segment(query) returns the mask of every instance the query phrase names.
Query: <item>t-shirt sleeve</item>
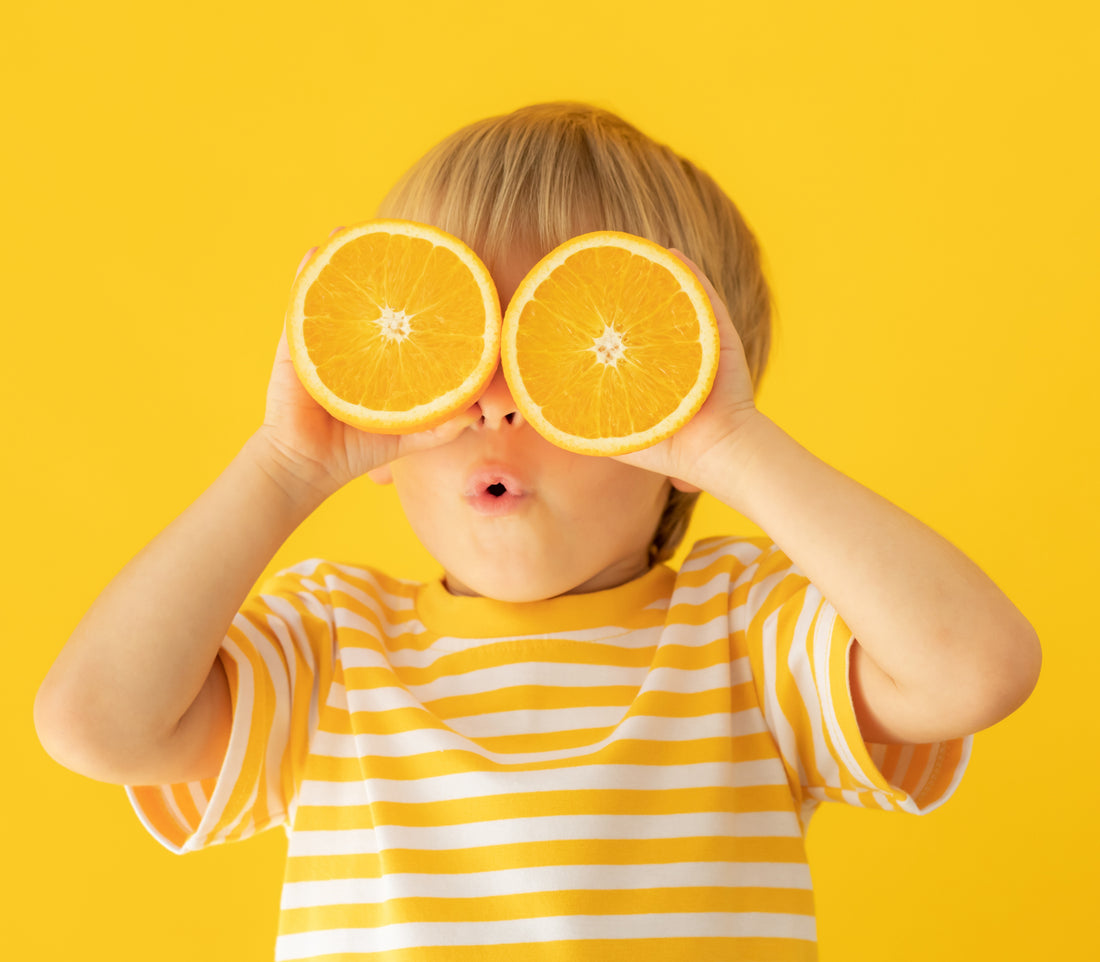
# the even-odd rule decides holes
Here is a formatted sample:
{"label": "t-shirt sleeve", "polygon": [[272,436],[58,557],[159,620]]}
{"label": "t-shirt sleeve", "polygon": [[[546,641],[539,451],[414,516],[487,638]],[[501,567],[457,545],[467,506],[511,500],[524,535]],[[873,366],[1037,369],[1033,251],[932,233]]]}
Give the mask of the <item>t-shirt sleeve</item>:
{"label": "t-shirt sleeve", "polygon": [[790,783],[810,807],[821,801],[838,801],[867,808],[927,814],[953,795],[968,763],[973,735],[931,744],[876,744],[863,741],[850,693],[849,660],[855,638],[832,605],[777,546],[761,541],[762,552],[746,566],[732,586],[731,613],[733,631],[742,631],[765,720],[778,745]]}
{"label": "t-shirt sleeve", "polygon": [[316,730],[319,707],[331,681],[335,632],[331,605],[314,562],[305,562],[267,578],[236,614],[217,653],[227,674],[232,702],[232,729],[226,755],[218,776],[206,780],[151,786],[126,786],[127,795],[144,825],[164,846],[179,854],[217,844],[240,840],[286,822],[297,791],[312,732]]}

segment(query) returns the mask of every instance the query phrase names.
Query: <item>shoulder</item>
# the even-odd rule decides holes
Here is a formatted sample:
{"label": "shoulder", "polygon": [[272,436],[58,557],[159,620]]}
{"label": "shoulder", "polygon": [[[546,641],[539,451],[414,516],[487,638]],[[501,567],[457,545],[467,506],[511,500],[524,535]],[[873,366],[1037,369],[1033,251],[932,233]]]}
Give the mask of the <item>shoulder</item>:
{"label": "shoulder", "polygon": [[346,563],[320,558],[310,558],[277,570],[261,579],[252,595],[257,602],[269,602],[279,598],[293,599],[326,609],[343,608],[358,610],[363,608],[404,610],[413,606],[420,582],[394,577],[373,567]]}
{"label": "shoulder", "polygon": [[745,628],[752,622],[773,615],[780,607],[789,610],[819,607],[823,600],[808,578],[776,543],[766,536],[748,537],[723,536],[704,538],[694,543],[677,574],[677,587],[712,597],[724,594],[736,627]]}
{"label": "shoulder", "polygon": [[310,558],[276,570],[260,581],[261,587],[299,588],[304,591],[319,592],[348,587],[372,593],[414,594],[421,583],[410,580],[396,578],[374,567],[347,563],[318,558]]}
{"label": "shoulder", "polygon": [[294,649],[308,658],[319,657],[341,646],[344,641],[360,642],[365,634],[376,637],[388,634],[414,617],[418,583],[393,577],[372,567],[315,558],[310,558],[279,569],[261,578],[233,619],[227,638],[243,651],[281,649],[287,656]]}
{"label": "shoulder", "polygon": [[789,571],[793,566],[791,561],[769,537],[712,536],[694,542],[679,570],[681,575],[713,575],[726,571],[734,582],[757,579],[777,571]]}

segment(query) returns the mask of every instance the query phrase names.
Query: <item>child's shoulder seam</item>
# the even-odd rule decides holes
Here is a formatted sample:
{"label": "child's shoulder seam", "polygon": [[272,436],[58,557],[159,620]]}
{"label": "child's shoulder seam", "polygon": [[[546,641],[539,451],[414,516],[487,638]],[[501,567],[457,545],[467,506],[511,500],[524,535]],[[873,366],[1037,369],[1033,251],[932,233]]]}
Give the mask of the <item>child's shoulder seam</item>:
{"label": "child's shoulder seam", "polygon": [[747,551],[757,554],[762,554],[775,547],[773,541],[765,536],[754,536],[750,537],[730,535],[720,535],[701,538],[694,542],[689,552],[689,557],[707,553],[741,554]]}
{"label": "child's shoulder seam", "polygon": [[332,577],[362,589],[377,589],[390,594],[407,594],[421,584],[414,580],[394,577],[381,570],[369,565],[355,564],[313,557],[279,569],[272,577],[279,580],[287,579],[307,587],[307,582],[323,591]]}

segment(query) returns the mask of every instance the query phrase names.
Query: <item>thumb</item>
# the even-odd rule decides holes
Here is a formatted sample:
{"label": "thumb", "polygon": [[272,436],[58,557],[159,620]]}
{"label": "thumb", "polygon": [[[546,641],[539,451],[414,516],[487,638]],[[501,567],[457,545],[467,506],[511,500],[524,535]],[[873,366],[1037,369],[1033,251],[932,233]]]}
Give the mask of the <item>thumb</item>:
{"label": "thumb", "polygon": [[464,430],[479,420],[480,416],[477,405],[472,405],[460,413],[437,425],[433,428],[400,436],[399,445],[399,456],[440,446],[458,438]]}

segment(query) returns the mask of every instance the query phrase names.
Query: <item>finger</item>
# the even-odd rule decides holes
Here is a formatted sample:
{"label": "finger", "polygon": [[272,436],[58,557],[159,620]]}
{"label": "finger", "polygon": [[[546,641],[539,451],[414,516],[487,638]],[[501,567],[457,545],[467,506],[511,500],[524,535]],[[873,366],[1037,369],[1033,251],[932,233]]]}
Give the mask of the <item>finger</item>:
{"label": "finger", "polygon": [[454,440],[468,427],[480,418],[476,405],[468,408],[459,414],[437,425],[433,428],[400,436],[399,442],[402,455],[439,446]]}
{"label": "finger", "polygon": [[290,360],[291,355],[289,350],[287,332],[285,322],[277,348],[275,359],[276,363],[286,360]]}
{"label": "finger", "polygon": [[716,302],[721,303],[721,299],[705,274],[699,266],[679,250],[672,248],[668,249],[672,253],[688,267],[704,287],[711,300]]}
{"label": "finger", "polygon": [[[295,272],[295,280],[300,273],[302,268],[312,254],[316,252],[319,247],[315,246],[308,251],[303,257],[298,266]],[[338,232],[346,228],[342,225],[332,230],[326,239],[330,239]]]}
{"label": "finger", "polygon": [[734,334],[740,342],[740,336],[737,332],[724,301],[702,270],[684,254],[677,249],[669,248],[670,252],[679,259],[692,271],[703,286],[717,318],[721,342],[723,347],[729,347],[733,345],[729,335]]}
{"label": "finger", "polygon": [[295,278],[296,280],[306,262],[318,248],[315,246],[306,252],[306,253],[301,260],[295,272]]}
{"label": "finger", "polygon": [[436,443],[446,443],[456,438],[480,418],[479,410],[476,405],[471,405],[459,414],[449,419],[428,432]]}
{"label": "finger", "polygon": [[701,268],[679,250],[672,248],[668,250],[688,267],[704,287],[716,310],[720,307],[722,311],[726,310],[724,302]]}

